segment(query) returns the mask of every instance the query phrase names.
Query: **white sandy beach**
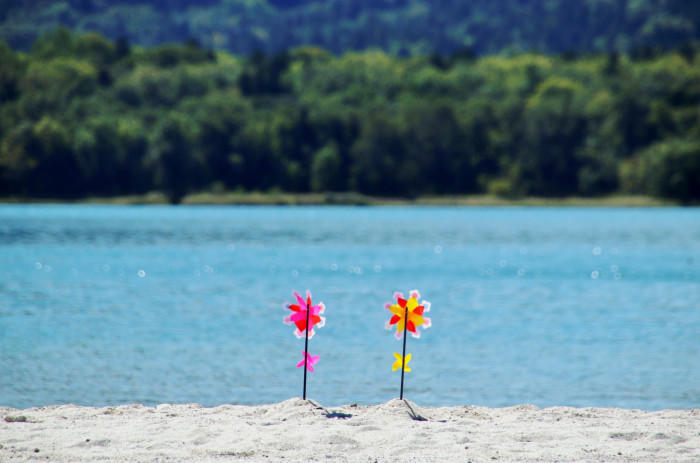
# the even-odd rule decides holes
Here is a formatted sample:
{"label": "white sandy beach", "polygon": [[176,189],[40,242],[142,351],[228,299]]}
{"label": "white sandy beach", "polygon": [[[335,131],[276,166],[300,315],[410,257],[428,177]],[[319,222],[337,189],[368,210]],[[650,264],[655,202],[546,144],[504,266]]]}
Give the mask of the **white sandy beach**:
{"label": "white sandy beach", "polygon": [[129,405],[101,408],[73,406],[51,406],[21,410],[0,407],[0,462],[33,461],[68,462],[106,461],[115,462],[209,461],[276,462],[338,461],[343,462],[497,462],[700,462],[700,410],[668,410],[652,412],[622,409],[556,407],[541,409],[528,405],[496,409],[476,406],[423,407],[396,399],[376,406],[349,405],[325,408],[315,402],[294,398],[280,403],[256,406],[221,406],[207,409],[196,404],[155,406]]}

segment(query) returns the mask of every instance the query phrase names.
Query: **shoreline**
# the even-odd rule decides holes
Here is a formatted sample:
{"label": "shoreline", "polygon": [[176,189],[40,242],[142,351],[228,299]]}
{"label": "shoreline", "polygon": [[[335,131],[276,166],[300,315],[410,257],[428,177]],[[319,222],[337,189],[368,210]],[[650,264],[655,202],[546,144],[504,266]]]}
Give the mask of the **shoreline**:
{"label": "shoreline", "polygon": [[542,462],[566,461],[575,462],[611,461],[627,462],[700,461],[700,409],[647,411],[612,408],[537,407],[530,405],[496,408],[475,406],[423,407],[406,400],[394,399],[382,404],[367,406],[353,404],[326,408],[312,400],[293,398],[282,402],[263,405],[224,405],[208,408],[195,404],[146,406],[133,404],[101,408],[69,405],[38,407],[22,410],[0,407],[0,461],[23,461],[82,462],[104,460],[119,462],[192,461],[295,462],[318,461],[373,462],[380,463],[458,461],[486,462],[499,461]]}
{"label": "shoreline", "polygon": [[[185,196],[179,204],[184,205],[226,205],[249,206],[261,205],[280,206],[311,206],[334,205],[359,206],[439,206],[482,207],[644,207],[697,207],[698,204],[684,205],[673,200],[637,195],[615,195],[600,197],[576,197],[554,198],[537,197],[507,198],[491,195],[437,196],[426,196],[413,199],[376,197],[353,193],[244,193],[226,192],[221,194],[209,193],[196,193]],[[73,199],[11,197],[0,197],[0,204],[80,204],[129,205],[169,205],[166,195],[157,191],[145,194],[108,197],[93,197]]]}

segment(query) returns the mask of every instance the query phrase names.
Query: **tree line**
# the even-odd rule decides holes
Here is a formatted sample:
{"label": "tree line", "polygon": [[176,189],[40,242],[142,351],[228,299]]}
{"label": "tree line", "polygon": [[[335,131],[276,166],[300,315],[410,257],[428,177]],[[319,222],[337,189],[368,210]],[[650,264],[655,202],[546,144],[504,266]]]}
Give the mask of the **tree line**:
{"label": "tree line", "polygon": [[302,45],[319,46],[336,54],[376,47],[396,56],[425,55],[433,52],[448,53],[467,48],[479,55],[537,50],[544,53],[558,53],[567,51],[600,52],[617,51],[626,53],[650,47],[670,48],[700,38],[700,3],[692,0],[386,0],[36,0],[0,0],[0,40],[5,39],[13,48],[28,49],[36,37],[58,25],[81,31],[97,31],[113,39],[124,37],[139,45],[151,46],[169,42],[181,42],[192,36],[206,46],[246,55],[257,49],[275,52]]}
{"label": "tree line", "polygon": [[37,39],[28,53],[0,44],[0,196],[72,198],[165,192],[173,203],[192,192],[213,191],[359,192],[370,195],[397,197],[475,194],[554,197],[641,194],[670,198],[686,203],[700,201],[700,71],[696,45],[633,56],[615,53],[549,56],[533,53],[478,58],[469,53],[398,57],[376,50],[335,55],[316,47],[301,47],[273,54],[257,52],[245,57],[205,49],[196,40],[153,47],[132,46],[126,39],[111,41],[96,33],[78,34],[60,28]]}

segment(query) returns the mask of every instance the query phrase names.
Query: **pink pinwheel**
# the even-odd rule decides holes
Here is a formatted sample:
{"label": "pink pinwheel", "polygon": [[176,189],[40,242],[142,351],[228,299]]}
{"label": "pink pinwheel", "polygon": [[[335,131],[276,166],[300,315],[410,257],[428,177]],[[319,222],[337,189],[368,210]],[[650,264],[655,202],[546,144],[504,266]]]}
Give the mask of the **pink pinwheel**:
{"label": "pink pinwheel", "polygon": [[319,361],[320,355],[311,356],[305,351],[301,352],[303,353],[304,359],[303,359],[297,364],[297,368],[303,367],[306,363],[306,367],[309,371],[314,372],[314,370],[313,366]]}
{"label": "pink pinwheel", "polygon": [[293,293],[298,303],[285,306],[292,311],[292,314],[284,318],[285,324],[294,324],[297,329],[294,334],[299,338],[304,337],[307,330],[307,319],[308,321],[308,338],[312,338],[314,334],[314,326],[323,327],[325,323],[325,318],[320,316],[325,310],[325,306],[322,302],[316,305],[312,305],[311,298],[311,293],[307,289],[306,294],[306,300],[304,300],[298,292],[294,291]]}
{"label": "pink pinwheel", "polygon": [[297,368],[304,366],[303,373],[303,399],[306,399],[307,371],[314,372],[314,365],[319,361],[320,355],[312,356],[308,355],[308,346],[309,340],[314,334],[314,326],[322,327],[325,323],[325,318],[320,316],[325,310],[325,306],[322,302],[313,306],[310,291],[306,290],[306,300],[304,300],[298,292],[294,291],[293,293],[298,303],[285,305],[287,308],[292,311],[291,315],[284,317],[285,324],[294,324],[296,327],[295,335],[299,338],[305,337],[305,347],[303,353],[304,359],[297,364]]}

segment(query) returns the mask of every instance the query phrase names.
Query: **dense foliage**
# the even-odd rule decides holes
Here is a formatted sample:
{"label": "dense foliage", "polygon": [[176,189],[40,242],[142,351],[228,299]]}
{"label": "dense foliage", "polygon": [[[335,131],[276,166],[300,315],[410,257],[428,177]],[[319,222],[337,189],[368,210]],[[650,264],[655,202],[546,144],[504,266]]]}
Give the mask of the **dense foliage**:
{"label": "dense foliage", "polygon": [[694,0],[286,0],[0,0],[0,36],[14,48],[25,49],[42,33],[60,24],[79,31],[95,31],[115,40],[121,37],[139,45],[155,45],[167,42],[181,42],[192,36],[205,46],[245,55],[258,49],[273,53],[301,45],[316,45],[337,54],[374,47],[394,55],[424,55],[436,51],[445,55],[465,48],[480,55],[503,51],[555,53],[570,51],[599,52],[645,53],[648,46],[667,48],[700,38],[700,2]]}
{"label": "dense foliage", "polygon": [[0,44],[0,196],[69,197],[122,195],[162,190],[174,201],[192,191],[354,191],[374,195],[413,197],[418,195],[489,193],[510,196],[591,196],[620,192],[668,197],[687,202],[700,200],[700,61],[693,46],[653,56],[631,58],[616,53],[559,58],[533,54],[484,57],[392,57],[380,51],[350,52],[338,58],[321,49],[308,47],[275,54],[255,53],[246,58],[208,51],[194,42],[148,48],[131,47],[125,40],[112,42],[95,33],[76,35],[61,29],[40,38],[26,55]]}

